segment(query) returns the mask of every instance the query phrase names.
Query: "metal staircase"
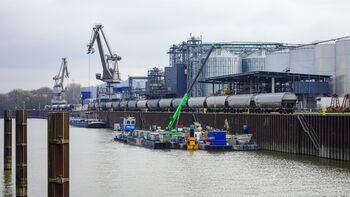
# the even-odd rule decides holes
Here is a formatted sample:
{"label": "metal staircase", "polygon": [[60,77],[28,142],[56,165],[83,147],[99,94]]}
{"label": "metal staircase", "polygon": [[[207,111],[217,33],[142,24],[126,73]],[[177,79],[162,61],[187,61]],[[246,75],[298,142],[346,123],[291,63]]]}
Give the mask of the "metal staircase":
{"label": "metal staircase", "polygon": [[146,123],[146,121],[143,114],[143,113],[141,109],[139,116],[140,115],[141,124],[141,128],[142,130],[145,129]]}
{"label": "metal staircase", "polygon": [[304,131],[308,136],[312,142],[317,151],[318,149],[319,151],[320,145],[319,138],[315,131],[307,121],[304,116],[300,115],[297,116],[299,122],[301,125]]}

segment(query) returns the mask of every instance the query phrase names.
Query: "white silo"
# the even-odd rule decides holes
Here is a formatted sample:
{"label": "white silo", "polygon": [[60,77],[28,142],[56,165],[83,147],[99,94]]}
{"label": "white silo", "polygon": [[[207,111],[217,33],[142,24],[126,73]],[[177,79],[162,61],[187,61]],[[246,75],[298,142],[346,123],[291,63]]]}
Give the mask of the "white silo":
{"label": "white silo", "polygon": [[259,50],[250,54],[242,59],[242,72],[263,71],[265,70],[265,68],[266,50]]}
{"label": "white silo", "polygon": [[341,40],[336,42],[336,67],[335,72],[336,80],[336,93],[340,96],[342,96],[348,93],[350,93],[350,40]]}
{"label": "white silo", "polygon": [[325,75],[331,75],[331,81],[330,83],[331,93],[335,93],[335,83],[336,85],[335,78],[336,57],[335,52],[335,44],[331,43],[327,43],[329,44],[320,44],[315,46],[315,72],[316,74]]}
{"label": "white silo", "polygon": [[314,47],[304,47],[300,48],[294,49],[290,51],[290,72],[293,73],[310,74],[314,74],[315,72],[315,54],[314,56],[315,51]]}
{"label": "white silo", "polygon": [[267,55],[265,61],[265,71],[279,72],[283,72],[290,68],[290,54],[288,50],[283,50],[285,51],[281,51],[273,52]]}
{"label": "white silo", "polygon": [[[203,69],[202,78],[205,79],[211,77],[233,74],[241,73],[242,71],[242,60],[240,56],[235,54],[233,54],[226,49],[224,48],[216,48],[212,53]],[[212,85],[210,84],[203,84],[202,96],[206,96],[210,94],[212,91]],[[215,90],[219,89],[219,85],[215,85]]]}

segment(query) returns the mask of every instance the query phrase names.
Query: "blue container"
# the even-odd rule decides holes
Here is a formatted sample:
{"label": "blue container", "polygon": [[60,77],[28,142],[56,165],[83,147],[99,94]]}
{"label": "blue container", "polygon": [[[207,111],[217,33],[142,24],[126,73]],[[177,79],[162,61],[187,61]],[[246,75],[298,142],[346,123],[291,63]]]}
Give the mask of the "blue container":
{"label": "blue container", "polygon": [[248,129],[248,125],[243,125],[243,132],[241,133],[246,134],[248,134],[249,130]]}
{"label": "blue container", "polygon": [[82,91],[80,97],[81,95],[81,99],[83,100],[91,98],[91,92],[89,91]]}
{"label": "blue container", "polygon": [[210,138],[214,138],[213,142],[212,140],[212,145],[223,146],[227,145],[226,144],[226,132],[224,131],[209,131],[208,133],[208,137]]}

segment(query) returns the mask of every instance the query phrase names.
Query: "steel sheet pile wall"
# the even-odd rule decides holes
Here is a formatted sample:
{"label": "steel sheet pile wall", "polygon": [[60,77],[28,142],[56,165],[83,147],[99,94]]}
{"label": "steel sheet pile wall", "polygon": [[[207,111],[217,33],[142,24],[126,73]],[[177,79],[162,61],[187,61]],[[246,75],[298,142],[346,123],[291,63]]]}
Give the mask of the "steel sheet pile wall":
{"label": "steel sheet pile wall", "polygon": [[[253,133],[255,139],[262,149],[266,150],[298,154],[312,155],[327,158],[350,161],[350,116],[334,115],[329,115],[325,116],[319,115],[305,115],[305,119],[314,130],[319,137],[320,147],[319,151],[315,148],[309,137],[304,131],[301,126],[296,115],[256,114],[239,114],[209,113],[208,114],[196,113],[182,113],[180,117],[179,124],[187,126],[194,123],[195,119],[203,124],[203,126],[211,126],[219,129],[223,129],[226,118],[229,124],[231,133],[241,133],[243,125],[248,125],[250,133]],[[155,124],[165,129],[173,113],[159,112],[101,112],[101,118],[109,121],[111,128],[114,123],[121,123],[121,117],[134,116],[137,122],[136,124],[137,128],[149,129],[150,125]]]}

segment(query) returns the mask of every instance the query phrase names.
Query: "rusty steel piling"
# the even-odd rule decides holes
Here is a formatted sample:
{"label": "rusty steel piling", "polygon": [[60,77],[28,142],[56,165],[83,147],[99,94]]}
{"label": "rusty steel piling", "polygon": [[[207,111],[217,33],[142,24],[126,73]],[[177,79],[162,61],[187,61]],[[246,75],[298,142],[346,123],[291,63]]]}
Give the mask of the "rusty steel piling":
{"label": "rusty steel piling", "polygon": [[4,113],[4,170],[11,170],[12,168],[12,115],[10,110],[5,110]]}
{"label": "rusty steel piling", "polygon": [[66,112],[60,112],[58,113],[49,113],[48,116],[48,196],[57,197],[69,197],[69,114]]}
{"label": "rusty steel piling", "polygon": [[16,196],[20,197],[24,197],[27,196],[27,112],[24,110],[17,110],[16,113]]}

